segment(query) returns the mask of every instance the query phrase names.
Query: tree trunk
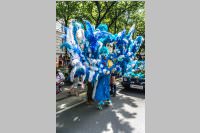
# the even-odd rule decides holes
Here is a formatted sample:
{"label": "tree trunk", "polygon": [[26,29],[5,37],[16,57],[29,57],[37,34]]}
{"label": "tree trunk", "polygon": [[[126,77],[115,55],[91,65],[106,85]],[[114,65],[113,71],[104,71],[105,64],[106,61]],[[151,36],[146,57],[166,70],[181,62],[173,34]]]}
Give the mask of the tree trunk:
{"label": "tree trunk", "polygon": [[112,2],[110,6],[105,5],[107,6],[107,7],[105,12],[101,18],[101,10],[102,12],[100,5],[98,1],[95,1],[96,7],[97,5],[98,13],[98,18],[97,18],[95,27],[99,27],[98,26],[106,16],[107,14],[110,10],[111,8],[112,10],[112,8],[116,2],[117,1]]}
{"label": "tree trunk", "polygon": [[115,24],[114,33],[118,32],[117,31],[117,21],[115,21]]}

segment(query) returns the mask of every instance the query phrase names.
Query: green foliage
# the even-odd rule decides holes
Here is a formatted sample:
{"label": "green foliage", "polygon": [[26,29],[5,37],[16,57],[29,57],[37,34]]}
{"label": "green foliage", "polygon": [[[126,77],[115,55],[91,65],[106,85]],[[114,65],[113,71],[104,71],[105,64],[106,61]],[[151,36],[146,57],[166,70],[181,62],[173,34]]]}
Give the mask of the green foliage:
{"label": "green foliage", "polygon": [[[107,1],[109,2],[103,1],[57,1],[56,4],[56,20],[64,19],[65,25],[68,26],[70,18],[71,19],[75,19],[79,21],[79,22],[83,22],[83,20],[87,20],[91,22],[95,27],[99,27],[97,26],[102,23],[108,25],[109,32],[115,34],[125,29],[128,31],[134,23],[135,25],[136,32],[133,34],[133,38],[136,38],[136,36],[140,35],[144,37],[145,39],[145,2],[143,1]],[[145,41],[136,55],[139,59],[141,53],[145,53]],[[102,48],[101,52],[106,55],[108,49]],[[64,69],[62,70],[66,72],[65,75],[67,78],[67,71],[68,70]],[[142,70],[142,74],[145,74],[145,70]],[[122,58],[118,58],[119,62]],[[70,71],[70,67],[68,71]]]}
{"label": "green foliage", "polygon": [[119,32],[123,30],[124,28],[128,31],[130,27],[134,24],[136,25],[136,33],[132,36],[134,36],[134,38],[138,35],[143,35],[141,36],[145,37],[145,12],[144,8],[145,2],[143,1],[107,1],[109,2],[103,1],[57,1],[56,4],[56,19],[64,19],[66,25],[68,25],[69,20],[72,19],[76,19],[81,22],[84,20],[89,20],[96,27],[100,24],[102,23],[107,24],[110,32],[114,34]]}

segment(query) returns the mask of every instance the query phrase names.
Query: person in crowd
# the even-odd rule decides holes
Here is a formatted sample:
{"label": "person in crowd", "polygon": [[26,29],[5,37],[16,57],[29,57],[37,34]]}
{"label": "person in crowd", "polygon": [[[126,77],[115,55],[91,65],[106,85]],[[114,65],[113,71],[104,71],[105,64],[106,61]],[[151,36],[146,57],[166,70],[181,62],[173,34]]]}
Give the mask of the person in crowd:
{"label": "person in crowd", "polygon": [[111,74],[110,82],[110,86],[111,90],[110,94],[114,97],[116,96],[116,75],[113,71]]}
{"label": "person in crowd", "polygon": [[59,83],[64,81],[65,80],[65,76],[64,75],[60,70],[56,70],[56,82]]}
{"label": "person in crowd", "polygon": [[93,98],[92,97],[93,91],[93,87],[94,87],[92,83],[93,82],[89,82],[88,80],[87,85],[87,104],[93,104],[94,102]]}
{"label": "person in crowd", "polygon": [[56,89],[57,95],[60,91],[61,93],[61,86],[65,84],[64,83],[63,81],[65,80],[65,76],[63,74],[60,70],[56,70],[56,85],[57,91]]}

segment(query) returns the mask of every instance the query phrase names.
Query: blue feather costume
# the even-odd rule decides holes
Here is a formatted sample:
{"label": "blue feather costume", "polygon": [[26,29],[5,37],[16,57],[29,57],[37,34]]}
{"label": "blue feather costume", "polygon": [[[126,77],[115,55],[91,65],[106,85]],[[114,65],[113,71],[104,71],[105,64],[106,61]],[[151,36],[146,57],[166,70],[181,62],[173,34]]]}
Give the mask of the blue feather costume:
{"label": "blue feather costume", "polygon": [[[98,73],[98,80],[96,80],[94,81],[98,84],[97,85],[95,89],[96,90],[95,93],[94,98],[99,104],[103,104],[105,100],[110,100],[110,72],[108,68],[108,57],[107,59],[109,52],[109,51],[106,47],[102,47],[100,51],[100,53],[102,57],[101,62],[99,62],[98,67],[99,68],[98,71],[99,75]],[[96,78],[97,74],[95,77]]]}
{"label": "blue feather costume", "polygon": [[[110,72],[114,70],[116,72],[123,74],[131,70],[131,66],[126,64],[131,64],[131,58],[135,56],[139,49],[143,41],[143,37],[139,36],[134,40],[132,39],[132,35],[135,31],[135,26],[133,25],[126,36],[126,30],[124,30],[119,33],[114,35],[108,31],[108,26],[105,24],[101,24],[95,29],[93,25],[89,21],[85,20],[84,23],[86,27],[84,34],[85,39],[81,40],[77,38],[77,33],[79,29],[83,29],[83,25],[73,20],[70,25],[70,27],[64,27],[65,33],[61,37],[65,43],[62,43],[60,47],[64,49],[64,46],[70,55],[70,59],[75,63],[73,67],[74,72],[71,76],[78,76],[85,75],[85,81],[92,82],[96,91],[93,98],[101,104],[103,104],[105,100],[110,100]],[[111,42],[115,47],[114,52],[110,54],[108,48],[105,46]],[[108,69],[108,60],[112,60],[113,66]],[[81,41],[81,45],[84,46],[83,48],[79,46],[80,44]]]}

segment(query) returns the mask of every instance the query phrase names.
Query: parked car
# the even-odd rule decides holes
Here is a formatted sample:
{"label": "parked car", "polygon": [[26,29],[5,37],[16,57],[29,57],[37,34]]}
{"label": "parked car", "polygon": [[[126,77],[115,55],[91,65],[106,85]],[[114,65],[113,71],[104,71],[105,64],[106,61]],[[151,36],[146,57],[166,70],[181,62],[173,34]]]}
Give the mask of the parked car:
{"label": "parked car", "polygon": [[140,72],[141,73],[135,73],[131,72],[133,73],[128,73],[124,74],[122,84],[125,88],[129,89],[129,88],[133,89],[137,89],[145,91],[145,78],[144,74]]}

